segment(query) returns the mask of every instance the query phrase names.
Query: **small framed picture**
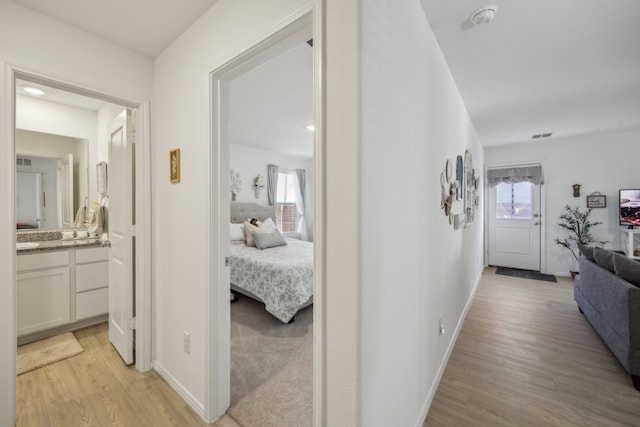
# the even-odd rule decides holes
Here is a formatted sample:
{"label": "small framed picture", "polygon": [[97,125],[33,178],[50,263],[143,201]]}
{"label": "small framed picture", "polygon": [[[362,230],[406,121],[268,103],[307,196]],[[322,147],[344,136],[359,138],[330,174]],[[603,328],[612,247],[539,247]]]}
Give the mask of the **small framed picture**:
{"label": "small framed picture", "polygon": [[181,149],[177,148],[169,151],[169,174],[171,183],[180,183],[180,150]]}
{"label": "small framed picture", "polygon": [[586,202],[587,208],[606,208],[606,195],[602,195],[598,194],[594,194],[586,196],[587,201]]}

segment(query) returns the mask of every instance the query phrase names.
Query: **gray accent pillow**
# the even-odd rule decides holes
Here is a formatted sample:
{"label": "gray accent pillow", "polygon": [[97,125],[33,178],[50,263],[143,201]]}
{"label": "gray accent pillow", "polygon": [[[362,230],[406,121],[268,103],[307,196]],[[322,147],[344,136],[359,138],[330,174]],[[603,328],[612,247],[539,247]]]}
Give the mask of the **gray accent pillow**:
{"label": "gray accent pillow", "polygon": [[638,262],[625,256],[616,254],[617,256],[613,257],[615,272],[618,276],[636,286],[640,286],[640,262]]}
{"label": "gray accent pillow", "polygon": [[614,257],[615,253],[611,251],[597,247],[594,247],[593,251],[594,255],[595,262],[600,266],[610,271],[611,272],[615,273],[615,270],[613,262]]}
{"label": "gray accent pillow", "polygon": [[251,232],[255,245],[259,249],[265,249],[274,247],[287,245],[288,244],[277,229],[269,233],[259,232]]}
{"label": "gray accent pillow", "polygon": [[581,244],[577,244],[578,248],[581,254],[591,261],[595,263],[594,252],[594,247],[589,246]]}

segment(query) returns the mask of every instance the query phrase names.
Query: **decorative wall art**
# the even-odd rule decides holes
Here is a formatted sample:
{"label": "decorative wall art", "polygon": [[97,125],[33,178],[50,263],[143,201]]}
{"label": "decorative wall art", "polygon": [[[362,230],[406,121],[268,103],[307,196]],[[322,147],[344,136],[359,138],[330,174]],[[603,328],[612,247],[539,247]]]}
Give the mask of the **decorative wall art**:
{"label": "decorative wall art", "polygon": [[169,151],[169,174],[171,183],[180,183],[180,150],[181,149],[177,148]]}
{"label": "decorative wall art", "polygon": [[606,208],[606,196],[598,192],[593,192],[593,193],[587,196],[586,197],[586,202],[587,208]]}
{"label": "decorative wall art", "polygon": [[[448,218],[450,224],[454,225],[454,229],[458,229],[463,228],[472,223],[475,217],[475,212],[479,202],[478,190],[479,188],[479,178],[475,173],[473,166],[472,154],[470,150],[466,150],[464,157],[459,154],[456,158],[456,179],[452,181],[453,169],[453,163],[447,158],[445,166],[440,175],[441,193],[441,207]],[[454,213],[454,203],[458,200],[463,200],[463,212]]]}

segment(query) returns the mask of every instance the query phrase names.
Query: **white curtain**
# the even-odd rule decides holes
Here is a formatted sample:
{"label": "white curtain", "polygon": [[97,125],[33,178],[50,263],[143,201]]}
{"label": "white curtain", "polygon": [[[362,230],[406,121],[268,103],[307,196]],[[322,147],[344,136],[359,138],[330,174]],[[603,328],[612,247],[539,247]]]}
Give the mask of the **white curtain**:
{"label": "white curtain", "polygon": [[308,241],[308,237],[306,228],[305,207],[304,195],[305,193],[306,180],[305,169],[296,169],[297,187],[297,192],[295,200],[296,200],[296,206],[299,213],[299,220],[297,230],[300,240]]}
{"label": "white curtain", "polygon": [[279,166],[271,164],[268,165],[267,182],[267,190],[268,202],[269,206],[275,206],[277,202],[277,190],[278,184]]}

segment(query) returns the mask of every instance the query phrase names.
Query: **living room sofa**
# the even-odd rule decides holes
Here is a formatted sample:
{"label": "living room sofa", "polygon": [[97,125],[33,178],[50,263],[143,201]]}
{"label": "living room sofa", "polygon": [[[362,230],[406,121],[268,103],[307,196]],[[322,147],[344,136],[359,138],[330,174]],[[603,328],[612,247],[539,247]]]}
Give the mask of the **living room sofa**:
{"label": "living room sofa", "polygon": [[631,377],[635,389],[640,391],[640,286],[640,262],[614,252],[603,249],[582,247],[579,262],[579,273],[576,277],[574,285],[574,299],[581,311]]}

